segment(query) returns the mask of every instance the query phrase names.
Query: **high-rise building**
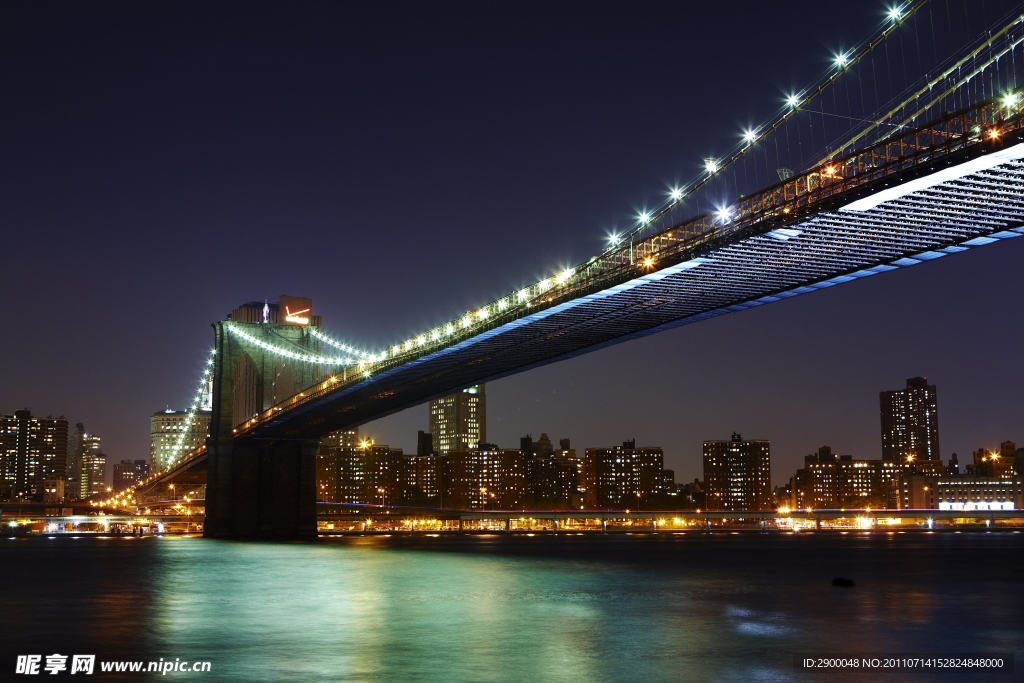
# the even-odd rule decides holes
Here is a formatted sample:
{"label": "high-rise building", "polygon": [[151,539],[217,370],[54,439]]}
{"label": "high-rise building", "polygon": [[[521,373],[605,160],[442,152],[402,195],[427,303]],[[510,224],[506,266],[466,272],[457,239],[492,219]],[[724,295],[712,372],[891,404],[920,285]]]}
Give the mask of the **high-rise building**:
{"label": "high-rise building", "polygon": [[354,451],[360,447],[359,429],[335,431],[322,438],[320,444],[316,458],[316,482],[317,500],[324,502],[363,502],[354,500],[344,500],[339,490],[339,469],[344,454]]}
{"label": "high-rise building", "polygon": [[82,455],[80,461],[80,498],[85,499],[96,494],[102,494],[107,491],[106,474],[106,456],[100,448],[100,437],[93,435],[86,435],[86,450]]}
{"label": "high-rise building", "polygon": [[414,458],[406,457],[401,449],[391,449],[386,445],[379,445],[368,442],[360,442],[358,446],[346,445],[321,447],[317,457],[317,500],[327,502],[386,505],[397,505],[405,503],[412,478],[411,470]]}
{"label": "high-rise building", "polygon": [[515,509],[520,508],[527,489],[527,466],[526,457],[520,450],[500,449],[496,445],[483,443],[478,449],[452,451],[443,457],[444,464],[445,504],[450,507],[462,507],[476,509]]}
{"label": "high-rise building", "polygon": [[539,452],[527,456],[527,491],[530,495],[532,506],[543,508],[562,509],[580,507],[580,486],[581,470],[573,448],[552,453],[548,452]]}
{"label": "high-rise building", "polygon": [[417,443],[416,456],[426,456],[434,454],[433,442],[431,433],[420,430],[417,434]]}
{"label": "high-rise building", "polygon": [[[95,493],[103,492],[105,488],[105,468],[106,458],[102,451],[100,436],[84,432],[81,436],[81,449],[78,459],[78,498],[84,499]],[[94,491],[93,482],[97,482],[97,487]]]}
{"label": "high-rise building", "polygon": [[43,497],[44,481],[50,479],[67,479],[67,455],[68,423],[64,417],[33,417],[28,409],[15,411],[14,415],[0,415],[0,499],[19,500],[34,499],[40,501]]}
{"label": "high-rise building", "polygon": [[79,498],[81,489],[80,478],[80,458],[84,451],[86,431],[83,423],[77,423],[69,440],[67,462],[67,474],[65,488],[67,500],[73,500]]}
{"label": "high-rise building", "polygon": [[130,487],[139,481],[146,479],[149,475],[150,468],[148,462],[144,460],[123,460],[119,463],[113,465],[113,491],[118,492],[122,491]]}
{"label": "high-rise building", "polygon": [[906,389],[880,392],[880,407],[882,446],[882,459],[886,461],[940,460],[938,419],[936,386],[927,384],[927,378],[915,377],[906,379]]}
{"label": "high-rise building", "polygon": [[486,442],[486,407],[485,388],[483,384],[467,388],[459,392],[430,401],[429,407],[430,432],[435,453],[443,455],[456,450],[471,450]]}
{"label": "high-rise building", "polygon": [[634,440],[628,440],[621,447],[607,448],[585,448],[583,469],[584,499],[588,506],[600,508],[637,508],[649,497],[662,492],[663,470],[663,451],[660,447],[636,448]]}
{"label": "high-rise building", "polygon": [[773,503],[770,470],[770,443],[766,440],[743,440],[740,434],[734,433],[729,441],[703,441],[703,461],[707,509],[716,510],[771,510]]}
{"label": "high-rise building", "polygon": [[[199,409],[189,425],[188,412],[168,409],[151,415],[151,441],[150,462],[152,470],[156,472],[164,470],[174,461],[205,444],[209,432],[209,428],[212,412],[208,409]],[[179,439],[184,432],[184,437],[180,449],[176,449]]]}
{"label": "high-rise building", "polygon": [[[879,460],[860,460],[848,455],[835,455],[829,446],[822,446],[818,451],[805,457],[805,467],[797,472],[791,491],[792,497],[792,507],[800,509],[812,508],[816,509],[876,507],[883,508],[894,504],[898,478],[912,467],[908,462],[891,462]],[[921,468],[930,472],[933,467],[942,465],[931,461],[922,461]]]}

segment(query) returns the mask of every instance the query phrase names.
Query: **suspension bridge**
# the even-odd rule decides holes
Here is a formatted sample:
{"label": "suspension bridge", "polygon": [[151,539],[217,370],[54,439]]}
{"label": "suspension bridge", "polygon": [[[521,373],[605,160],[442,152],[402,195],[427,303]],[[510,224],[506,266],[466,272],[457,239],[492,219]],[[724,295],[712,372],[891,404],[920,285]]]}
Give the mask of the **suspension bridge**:
{"label": "suspension bridge", "polygon": [[[604,253],[494,300],[423,333],[371,353],[328,336],[307,318],[290,315],[283,323],[222,320],[213,324],[215,343],[197,397],[213,377],[212,416],[208,443],[140,485],[140,491],[171,480],[207,484],[205,534],[212,536],[287,536],[316,534],[315,455],[321,436],[356,426],[458,390],[658,332],[1015,239],[1024,235],[1024,124],[1015,52],[1024,39],[1024,16],[1009,15],[927,69],[887,110],[858,118],[819,143],[814,162],[790,171],[777,151],[779,135],[798,129],[802,115],[813,124],[812,103],[824,114],[822,99],[923,10],[924,1],[894,9],[877,37],[839,56],[817,86],[789,97],[777,120],[747,133],[732,156],[706,160],[703,176],[684,189],[673,189],[662,208],[643,213],[632,230],[613,237]],[[742,193],[736,170],[763,187]],[[774,166],[778,181],[765,184],[755,170]],[[283,364],[289,367],[289,395],[282,396],[279,381]],[[701,210],[701,192],[711,195],[714,207]],[[773,140],[777,159],[769,164]],[[693,214],[677,220],[681,208]]]}

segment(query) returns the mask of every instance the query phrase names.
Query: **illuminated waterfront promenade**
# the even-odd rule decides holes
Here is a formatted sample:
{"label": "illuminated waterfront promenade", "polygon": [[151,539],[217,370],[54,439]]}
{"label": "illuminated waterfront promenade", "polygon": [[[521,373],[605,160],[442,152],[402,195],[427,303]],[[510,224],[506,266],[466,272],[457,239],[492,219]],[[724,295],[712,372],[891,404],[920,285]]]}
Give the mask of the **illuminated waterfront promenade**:
{"label": "illuminated waterfront promenade", "polygon": [[[1024,530],[1024,510],[909,510],[704,511],[566,510],[516,511],[439,509],[361,505],[320,504],[322,508],[317,517],[319,534],[425,533],[463,533],[486,532],[523,533],[649,533],[687,531],[720,532],[742,531],[863,530]],[[201,531],[206,516],[199,512],[195,514],[114,514],[49,516],[36,513],[3,515],[2,527],[6,533],[153,533]]]}

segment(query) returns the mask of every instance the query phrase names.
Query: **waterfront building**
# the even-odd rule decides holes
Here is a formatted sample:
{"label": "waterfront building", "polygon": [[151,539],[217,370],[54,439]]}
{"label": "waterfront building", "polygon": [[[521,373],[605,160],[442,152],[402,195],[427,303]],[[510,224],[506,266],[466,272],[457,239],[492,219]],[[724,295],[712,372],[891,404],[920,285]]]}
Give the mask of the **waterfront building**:
{"label": "waterfront building", "polygon": [[1003,510],[1024,509],[1022,478],[1018,476],[1002,478],[968,475],[961,476],[925,475],[908,472],[899,479],[898,509],[920,510],[925,509],[952,510]]}
{"label": "waterfront building", "polygon": [[945,471],[940,461],[898,462],[894,461],[854,459],[851,455],[835,455],[829,446],[822,446],[818,451],[805,457],[805,467],[797,471],[793,480],[791,494],[792,507],[798,509],[833,509],[871,507],[878,508],[896,507],[899,494],[898,479],[905,473],[937,474]]}
{"label": "waterfront building", "polygon": [[526,459],[527,467],[527,490],[531,507],[561,509],[582,507],[583,502],[580,492],[580,466],[574,448],[555,452],[544,452],[532,454]]}
{"label": "waterfront building", "polygon": [[636,448],[635,440],[623,441],[622,447],[606,448],[587,448],[584,455],[583,474],[585,492],[584,499],[587,507],[606,508],[638,508],[644,499],[662,493],[663,450],[659,447]]}
{"label": "waterfront building", "polygon": [[68,500],[74,500],[79,498],[81,489],[80,478],[80,459],[85,447],[85,441],[86,431],[83,423],[77,423],[68,442],[67,469],[65,492]]}
{"label": "waterfront building", "polygon": [[729,441],[703,441],[703,460],[707,510],[772,510],[773,506],[770,471],[770,443],[766,440],[743,440],[740,434],[734,433]]}
{"label": "waterfront building", "polygon": [[973,452],[973,463],[967,465],[967,472],[972,475],[1001,479],[1009,478],[1016,474],[1015,465],[1015,453],[1016,447],[1013,442],[1004,442],[999,452],[982,448]]}
{"label": "waterfront building", "polygon": [[479,444],[486,442],[486,405],[485,386],[481,384],[467,388],[459,392],[429,401],[429,424],[432,440],[433,452],[442,455],[457,450],[467,451],[477,448]]}
{"label": "waterfront building", "polygon": [[100,435],[86,433],[81,436],[81,451],[78,457],[78,498],[85,499],[92,495],[94,480],[99,488],[94,492],[103,492],[105,488],[105,465],[106,459],[102,452]]}
{"label": "waterfront building", "polygon": [[80,498],[86,499],[94,495],[107,493],[106,474],[106,455],[99,449],[99,436],[90,436],[88,440],[88,450],[81,455],[80,466]]}
{"label": "waterfront building", "polygon": [[335,446],[321,449],[317,456],[317,501],[357,504],[398,505],[405,503],[409,478],[409,469],[412,459],[404,456],[402,449],[391,449],[386,445],[379,445],[364,441],[358,446]]}
{"label": "waterfront building", "polygon": [[937,400],[936,385],[928,385],[926,377],[907,378],[906,389],[880,392],[880,408],[882,447],[882,459],[886,461],[904,461],[909,458],[920,460],[940,460]]}
{"label": "waterfront building", "polygon": [[33,417],[28,409],[16,410],[13,415],[0,415],[0,500],[41,500],[44,495],[44,480],[67,479],[68,422],[64,417]]}
{"label": "waterfront building", "polygon": [[448,507],[464,507],[474,509],[516,509],[520,507],[527,491],[527,457],[521,450],[501,449],[494,445],[483,443],[478,449],[453,451],[447,454],[443,462],[444,472],[445,500]]}
{"label": "waterfront building", "polygon": [[150,470],[149,463],[145,460],[123,460],[119,463],[113,464],[113,491],[118,492],[126,490],[138,482],[146,479],[149,475]]}
{"label": "waterfront building", "polygon": [[[151,427],[151,438],[150,461],[153,472],[163,471],[175,460],[204,445],[209,435],[209,427],[212,413],[209,408],[201,408],[195,415],[190,426],[187,411],[179,411],[168,409],[154,414],[150,417]],[[184,437],[180,450],[174,449],[184,432]]]}
{"label": "waterfront building", "polygon": [[974,477],[949,477],[938,479],[935,484],[937,508],[941,510],[987,510],[1024,509],[1024,489],[1022,477],[1014,475],[1008,478]]}
{"label": "waterfront building", "polygon": [[408,479],[406,487],[407,495],[410,504],[423,505],[436,505],[443,508],[445,502],[441,496],[442,488],[443,458],[440,456],[432,455],[419,455],[408,458],[409,463],[407,467]]}

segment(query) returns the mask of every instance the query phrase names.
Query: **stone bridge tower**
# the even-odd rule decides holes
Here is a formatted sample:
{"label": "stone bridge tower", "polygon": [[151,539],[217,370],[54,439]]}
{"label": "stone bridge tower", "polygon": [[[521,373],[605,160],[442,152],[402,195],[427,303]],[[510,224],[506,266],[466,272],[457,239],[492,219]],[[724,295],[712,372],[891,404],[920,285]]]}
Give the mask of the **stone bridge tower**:
{"label": "stone bridge tower", "polygon": [[[214,323],[216,349],[208,456],[205,537],[237,537],[314,536],[316,531],[315,486],[315,457],[319,441],[278,439],[271,440],[237,436],[239,426],[254,417],[266,415],[274,406],[307,389],[323,377],[322,366],[305,361],[285,358],[265,348],[263,344],[297,353],[320,355],[320,342],[311,334],[309,323],[243,322],[232,320]],[[315,324],[320,320],[309,315],[307,320]]]}

